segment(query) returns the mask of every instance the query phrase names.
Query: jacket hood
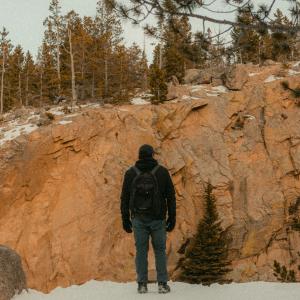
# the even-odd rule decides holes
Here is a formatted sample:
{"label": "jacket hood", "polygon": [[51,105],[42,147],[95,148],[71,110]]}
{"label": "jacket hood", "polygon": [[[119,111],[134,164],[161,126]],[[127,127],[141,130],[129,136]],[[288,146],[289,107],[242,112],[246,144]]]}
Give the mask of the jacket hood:
{"label": "jacket hood", "polygon": [[142,159],[138,159],[135,164],[136,167],[142,171],[151,170],[158,164],[157,160],[152,157],[146,157]]}

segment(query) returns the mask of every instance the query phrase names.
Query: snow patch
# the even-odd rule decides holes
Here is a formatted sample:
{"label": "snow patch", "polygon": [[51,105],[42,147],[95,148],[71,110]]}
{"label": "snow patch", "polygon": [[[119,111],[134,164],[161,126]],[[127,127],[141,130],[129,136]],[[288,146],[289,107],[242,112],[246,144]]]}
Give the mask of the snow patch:
{"label": "snow patch", "polygon": [[51,113],[54,115],[64,115],[64,114],[63,110],[62,112],[63,106],[59,106],[57,107],[51,108],[51,109],[47,111]]}
{"label": "snow patch", "polygon": [[121,299],[126,300],[135,300],[145,298],[149,299],[178,300],[186,299],[191,300],[197,300],[201,299],[212,300],[233,300],[237,299],[250,300],[294,300],[299,299],[300,289],[299,283],[260,282],[237,283],[225,284],[213,284],[209,286],[205,286],[196,284],[189,284],[181,282],[169,282],[171,289],[170,294],[158,294],[157,289],[157,284],[148,284],[148,294],[142,295],[137,294],[137,285],[135,282],[121,283],[105,281],[98,281],[92,280],[80,286],[73,286],[66,288],[58,287],[49,294],[45,294],[30,289],[28,294],[25,290],[19,295],[15,296],[12,300],[102,300],[104,299],[117,300]]}
{"label": "snow patch", "polygon": [[220,94],[212,93],[206,93],[207,96],[216,97],[220,96],[218,95]]}
{"label": "snow patch", "polygon": [[212,92],[225,93],[229,92],[228,91],[228,90],[225,86],[222,85],[218,86],[212,87]]}
{"label": "snow patch", "polygon": [[300,61],[297,61],[294,65],[293,63],[293,67],[298,67],[300,65]]}
{"label": "snow patch", "polygon": [[288,75],[291,76],[295,75],[300,74],[300,72],[298,71],[294,71],[296,70],[289,69],[288,71]]}
{"label": "snow patch", "polygon": [[201,90],[205,87],[202,85],[194,85],[196,86],[192,86],[191,89],[192,92],[196,92]]}
{"label": "snow patch", "polygon": [[25,124],[23,125],[17,125],[11,129],[7,131],[4,132],[4,134],[3,138],[0,139],[0,146],[4,144],[5,142],[10,141],[16,138],[22,134],[28,134],[32,132],[38,128],[38,126],[33,124]]}
{"label": "snow patch", "polygon": [[283,77],[279,77],[272,75],[271,75],[266,79],[263,81],[266,83],[271,82],[276,80],[283,79]]}
{"label": "snow patch", "polygon": [[71,118],[82,114],[80,113],[74,113],[72,114],[63,116],[66,118]]}
{"label": "snow patch", "polygon": [[191,96],[185,95],[183,97],[182,95],[182,100],[190,100],[191,98]]}
{"label": "snow patch", "polygon": [[261,74],[262,73],[256,72],[257,73],[253,72],[255,73],[249,73],[250,78],[251,77]]}
{"label": "snow patch", "polygon": [[150,101],[146,101],[146,100],[140,97],[137,97],[130,100],[131,104],[136,105],[142,105],[151,104],[151,103]]}
{"label": "snow patch", "polygon": [[72,121],[64,120],[62,120],[57,123],[63,125],[72,123]]}
{"label": "snow patch", "polygon": [[81,107],[98,107],[103,106],[99,103],[89,103],[85,104],[79,106]]}

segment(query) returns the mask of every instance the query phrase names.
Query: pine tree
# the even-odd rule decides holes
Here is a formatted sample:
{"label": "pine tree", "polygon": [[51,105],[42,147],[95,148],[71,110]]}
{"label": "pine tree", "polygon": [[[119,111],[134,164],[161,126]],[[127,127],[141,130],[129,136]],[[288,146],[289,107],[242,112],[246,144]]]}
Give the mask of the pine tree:
{"label": "pine tree", "polygon": [[57,95],[61,95],[61,45],[62,41],[63,23],[63,18],[61,14],[61,8],[59,0],[51,0],[49,8],[50,15],[46,18],[43,24],[47,27],[47,29],[44,34],[44,41],[47,43],[54,58],[55,66],[57,74],[57,79],[56,77],[57,85]]}
{"label": "pine tree", "polygon": [[229,267],[231,263],[228,258],[228,245],[221,227],[219,218],[215,203],[215,199],[212,193],[212,186],[209,182],[205,190],[205,200],[206,206],[204,218],[198,225],[197,232],[186,252],[185,257],[181,265],[181,272],[179,280],[191,283],[203,284],[204,285],[209,285],[213,283],[221,283],[230,282],[230,280],[225,280],[223,276],[231,270]]}
{"label": "pine tree", "polygon": [[37,77],[36,67],[31,54],[28,50],[25,57],[24,66],[24,80],[25,92],[24,90],[25,96],[25,106],[29,106],[29,99],[34,95],[36,95],[38,90],[36,85]]}
{"label": "pine tree", "polygon": [[104,1],[97,1],[97,12],[96,16],[95,21],[97,28],[99,37],[101,41],[99,44],[99,53],[101,56],[98,55],[98,59],[101,67],[101,72],[102,76],[100,84],[102,87],[102,92],[103,98],[107,98],[111,96],[114,92],[110,90],[110,86],[114,80],[113,75],[111,72],[112,65],[115,63],[113,59],[113,52],[116,47],[122,42],[122,36],[123,31],[120,19],[119,18],[116,13],[107,6]]}
{"label": "pine tree", "polygon": [[[293,59],[293,57],[297,53],[295,53],[297,49],[295,49],[294,44],[294,40],[296,37],[294,33],[280,30],[272,30],[271,36],[272,42],[272,59],[276,61],[285,61]],[[277,9],[275,14],[274,15],[275,19],[272,22],[272,24],[277,25],[286,25],[291,26],[293,25],[291,21],[285,16],[283,14],[281,10]]]}
{"label": "pine tree", "polygon": [[151,94],[153,95],[152,99],[152,103],[155,104],[165,101],[166,99],[167,92],[168,90],[166,82],[166,76],[165,72],[163,68],[161,68],[161,44],[159,44],[155,47],[154,52],[153,64],[151,66],[150,64],[149,73],[149,83]]}
{"label": "pine tree", "polygon": [[[246,63],[250,62],[257,63],[259,62],[259,35],[257,31],[253,29],[249,29],[244,27],[234,27],[231,33],[233,47],[237,58],[237,63]],[[252,11],[252,6],[248,6],[240,10],[237,17],[237,22],[244,24],[251,24],[257,22],[253,16]]]}
{"label": "pine tree", "polygon": [[164,44],[163,51],[163,67],[165,71],[167,81],[170,81],[174,74],[178,79],[181,83],[185,73],[186,65],[190,64],[190,60],[192,56],[191,45],[191,27],[189,23],[188,18],[184,17],[179,18],[173,17],[167,21],[165,28],[164,26],[163,35]]}
{"label": "pine tree", "polygon": [[209,49],[210,51],[211,41],[203,34],[204,33],[199,31],[194,34],[194,39],[192,43],[191,49],[192,53],[192,61],[193,63],[192,68],[200,68],[205,66],[210,54]]}
{"label": "pine tree", "polygon": [[[9,91],[5,90],[5,86],[6,80],[5,75],[7,71],[9,57],[12,47],[11,43],[8,37],[9,32],[7,31],[5,27],[4,26],[2,30],[0,33],[0,59],[1,71],[0,92],[0,114],[1,114],[5,111],[11,108],[12,104],[10,102],[9,95]],[[9,86],[9,81],[8,84]]]}
{"label": "pine tree", "polygon": [[7,78],[10,84],[10,101],[14,106],[19,105],[17,106],[22,106],[23,104],[23,75],[24,59],[25,59],[22,47],[19,45],[17,45],[12,52],[8,59]]}

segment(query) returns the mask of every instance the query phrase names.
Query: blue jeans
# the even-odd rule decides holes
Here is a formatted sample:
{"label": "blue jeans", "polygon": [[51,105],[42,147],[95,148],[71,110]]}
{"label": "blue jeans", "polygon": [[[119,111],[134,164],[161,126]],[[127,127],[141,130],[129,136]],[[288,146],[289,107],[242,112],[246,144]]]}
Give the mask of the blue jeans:
{"label": "blue jeans", "polygon": [[149,239],[151,235],[151,241],[155,256],[155,260],[157,276],[157,282],[167,282],[168,280],[167,264],[166,247],[166,220],[142,220],[137,217],[132,219],[132,225],[134,234],[136,250],[136,255],[135,259],[137,278],[137,282],[148,282],[148,261]]}

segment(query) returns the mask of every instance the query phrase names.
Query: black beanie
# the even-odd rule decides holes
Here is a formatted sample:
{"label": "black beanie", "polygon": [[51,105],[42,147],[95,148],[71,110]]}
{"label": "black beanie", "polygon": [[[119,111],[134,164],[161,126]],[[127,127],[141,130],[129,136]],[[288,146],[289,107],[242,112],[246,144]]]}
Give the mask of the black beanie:
{"label": "black beanie", "polygon": [[142,159],[147,157],[151,157],[154,152],[154,150],[152,146],[147,144],[142,145],[139,149],[139,159]]}

